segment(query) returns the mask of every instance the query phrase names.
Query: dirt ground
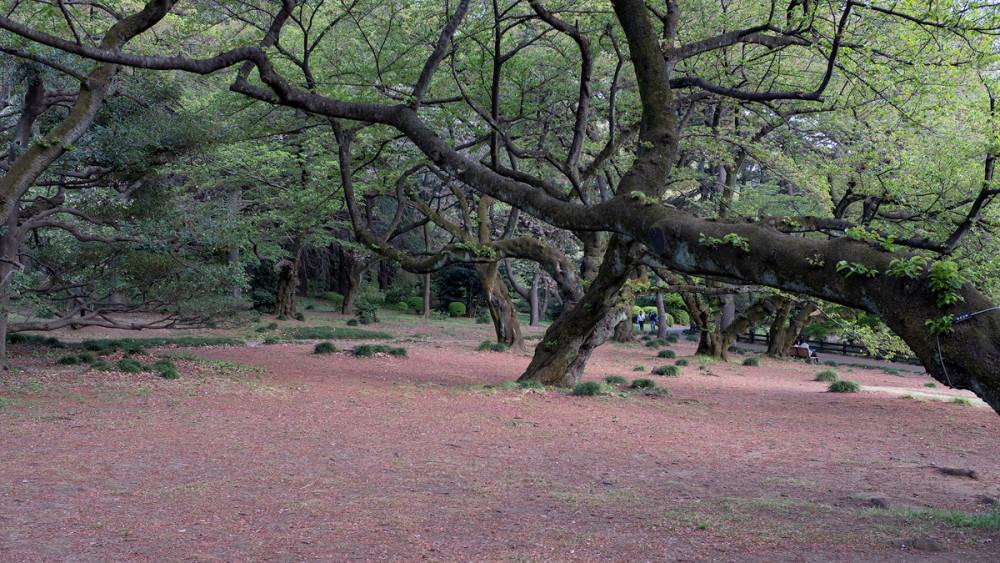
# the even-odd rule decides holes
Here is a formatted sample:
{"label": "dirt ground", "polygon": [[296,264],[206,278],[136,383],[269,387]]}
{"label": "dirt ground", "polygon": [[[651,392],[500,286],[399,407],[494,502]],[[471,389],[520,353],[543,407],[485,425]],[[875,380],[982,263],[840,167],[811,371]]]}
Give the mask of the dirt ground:
{"label": "dirt ground", "polygon": [[[314,355],[312,343],[152,350],[142,360],[172,356],[182,377],[177,380],[56,365],[57,351],[31,346],[14,346],[15,370],[2,376],[0,407],[0,561],[555,561],[1000,561],[1000,530],[956,524],[953,516],[987,516],[1000,492],[1000,416],[963,393],[925,386],[927,375],[856,366],[810,366],[800,361],[760,358],[760,366],[742,366],[743,354],[724,364],[693,357],[694,343],[682,340],[669,348],[688,363],[677,377],[652,376],[650,368],[675,364],[642,344],[601,346],[589,365],[586,379],[650,377],[669,390],[669,396],[632,393],[594,397],[500,388],[520,374],[531,359],[525,355],[475,351],[490,327],[440,320],[426,325],[409,322],[377,326],[399,336],[392,344],[407,348],[408,356],[353,357],[352,342],[338,341],[335,355]],[[860,394],[832,394],[814,375],[827,368],[864,386]]]}

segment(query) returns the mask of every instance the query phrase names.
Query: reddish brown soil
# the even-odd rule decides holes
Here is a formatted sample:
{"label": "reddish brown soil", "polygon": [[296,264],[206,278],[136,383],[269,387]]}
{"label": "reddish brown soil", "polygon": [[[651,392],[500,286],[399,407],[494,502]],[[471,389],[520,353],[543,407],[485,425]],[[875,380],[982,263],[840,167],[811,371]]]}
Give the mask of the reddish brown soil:
{"label": "reddish brown soil", "polygon": [[[0,397],[0,561],[336,561],[361,560],[514,561],[1000,561],[1000,531],[958,526],[926,514],[927,507],[971,513],[989,510],[985,497],[1000,497],[1000,417],[984,406],[901,398],[889,391],[931,392],[947,398],[959,393],[926,388],[927,376],[839,366],[839,376],[879,390],[834,395],[812,377],[827,366],[763,359],[758,367],[719,363],[701,368],[689,341],[671,347],[690,363],[677,378],[650,376],[650,367],[675,363],[638,344],[601,346],[589,367],[587,379],[652,377],[671,391],[669,396],[578,397],[552,390],[538,394],[498,388],[521,374],[529,357],[473,350],[487,334],[484,327],[471,325],[458,336],[400,340],[410,357],[355,358],[347,352],[317,357],[309,344],[150,351],[263,367],[263,373],[235,365],[177,359],[181,380],[59,366],[39,348],[15,347],[17,371],[3,376]],[[974,471],[977,479],[941,473],[941,467]],[[396,327],[397,334],[412,335],[412,328]]]}

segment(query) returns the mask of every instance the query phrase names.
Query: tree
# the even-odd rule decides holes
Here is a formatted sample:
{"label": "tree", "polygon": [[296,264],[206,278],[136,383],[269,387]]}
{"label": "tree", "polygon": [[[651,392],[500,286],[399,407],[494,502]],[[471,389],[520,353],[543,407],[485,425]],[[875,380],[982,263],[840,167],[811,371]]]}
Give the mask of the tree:
{"label": "tree", "polygon": [[[570,150],[568,160],[552,160],[549,170],[566,168],[558,185],[542,175],[493,166],[446,142],[432,125],[433,108],[454,82],[436,78],[470,5],[461,1],[430,47],[412,44],[411,54],[425,56],[419,75],[387,72],[365,96],[340,88],[321,93],[298,88],[274,52],[261,47],[239,47],[208,59],[144,56],[88,47],[35,31],[13,21],[19,12],[0,19],[0,27],[35,41],[98,60],[155,69],[176,69],[205,74],[244,62],[231,89],[249,97],[337,119],[380,124],[395,130],[421,151],[435,168],[476,190],[553,225],[578,232],[611,234],[596,274],[579,301],[551,325],[523,377],[565,384],[577,379],[599,334],[607,333],[619,290],[642,260],[676,272],[738,284],[758,284],[860,308],[876,314],[907,343],[934,377],[952,386],[970,389],[1000,411],[1000,378],[993,367],[1000,356],[1000,315],[988,296],[971,285],[952,260],[920,257],[903,248],[946,250],[953,236],[959,243],[981,217],[995,193],[990,174],[962,208],[968,224],[952,230],[947,240],[890,240],[869,231],[850,231],[855,237],[791,236],[807,232],[844,233],[856,225],[843,219],[795,217],[705,219],[659,203],[675,177],[681,143],[677,109],[678,93],[767,104],[818,102],[827,94],[835,73],[845,65],[855,50],[880,61],[920,57],[906,42],[898,54],[868,47],[864,41],[874,33],[905,33],[909,28],[952,49],[981,48],[980,32],[998,28],[990,9],[971,7],[925,10],[905,4],[887,8],[858,3],[791,3],[779,12],[777,4],[744,6],[749,27],[729,28],[729,18],[720,16],[724,29],[695,34],[698,19],[685,19],[679,2],[667,2],[665,12],[651,11],[639,0],[615,0],[612,27],[624,35],[638,96],[641,126],[628,158],[616,161],[618,173],[605,197],[574,199],[573,194],[601,186],[591,175],[582,183],[573,183],[583,151]],[[588,34],[602,34],[607,25],[572,27],[533,2],[536,17],[575,43],[581,64],[575,78],[580,88],[570,125],[563,130],[572,147],[582,146],[589,129],[593,51]],[[757,62],[731,84],[723,84],[721,76],[700,75],[697,57],[721,56],[732,48],[754,54],[742,60]],[[280,9],[262,44],[267,47],[276,43],[291,8]],[[170,0],[152,0],[151,7],[172,7]],[[621,145],[604,143],[615,154]],[[326,17],[332,30],[338,17]],[[250,81],[252,67],[260,80]],[[516,148],[516,138],[504,139]],[[789,67],[794,74],[777,74]]]}

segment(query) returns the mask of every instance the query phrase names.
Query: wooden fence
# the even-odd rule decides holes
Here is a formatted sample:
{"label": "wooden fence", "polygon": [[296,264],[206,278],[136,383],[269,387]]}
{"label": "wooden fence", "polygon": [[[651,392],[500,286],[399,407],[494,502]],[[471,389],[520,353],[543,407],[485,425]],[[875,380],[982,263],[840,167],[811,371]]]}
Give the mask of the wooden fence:
{"label": "wooden fence", "polygon": [[[847,356],[869,357],[889,361],[886,355],[878,352],[870,353],[866,346],[844,342],[833,343],[822,341],[809,341],[809,346],[819,353],[832,353]],[[752,330],[738,336],[737,342],[756,344],[769,345],[770,340],[768,331],[762,333]],[[897,356],[892,361],[919,364],[918,360],[913,355],[903,356]]]}

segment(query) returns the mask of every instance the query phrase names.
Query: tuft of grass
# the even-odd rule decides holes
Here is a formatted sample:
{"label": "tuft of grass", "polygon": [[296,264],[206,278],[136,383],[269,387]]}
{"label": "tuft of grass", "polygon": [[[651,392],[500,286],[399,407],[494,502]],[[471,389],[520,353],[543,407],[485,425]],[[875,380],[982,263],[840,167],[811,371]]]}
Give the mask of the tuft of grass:
{"label": "tuft of grass", "polygon": [[839,365],[837,361],[833,360],[827,360],[822,363],[825,365],[833,367],[837,367]]}
{"label": "tuft of grass", "polygon": [[479,344],[476,350],[481,351],[485,351],[504,352],[508,350],[508,346],[503,343],[489,340],[485,340]]}
{"label": "tuft of grass", "polygon": [[658,347],[669,346],[670,342],[665,339],[653,339],[648,341],[645,345],[647,347]]}
{"label": "tuft of grass", "polygon": [[934,382],[926,382],[924,385],[924,387],[931,388],[937,388],[937,384]]}
{"label": "tuft of grass", "polygon": [[839,377],[836,371],[830,370],[824,370],[816,374],[815,381],[835,382],[839,380]]}
{"label": "tuft of grass", "polygon": [[80,363],[84,363],[91,364],[95,362],[96,360],[95,356],[89,353],[81,353],[76,356]]}
{"label": "tuft of grass", "polygon": [[899,370],[894,368],[888,367],[882,367],[881,370],[883,373],[891,375],[900,375],[900,374]]}
{"label": "tuft of grass", "polygon": [[338,351],[336,347],[332,342],[320,342],[315,345],[313,353],[316,354],[332,354]]}
{"label": "tuft of grass", "polygon": [[246,343],[241,339],[217,337],[172,337],[174,338],[108,339],[102,339],[88,340],[81,343],[82,347],[87,350],[103,353],[108,353],[120,349],[130,353],[140,354],[143,347],[165,347],[169,346],[186,347],[221,346],[226,345],[241,346]]}
{"label": "tuft of grass", "polygon": [[518,387],[527,392],[532,392],[545,393],[545,387],[539,381],[535,380],[527,380],[525,381],[518,381],[517,384]]}
{"label": "tuft of grass", "polygon": [[276,344],[280,341],[277,337],[270,336],[266,338],[265,338],[263,342],[264,345],[271,345]]}
{"label": "tuft of grass", "polygon": [[372,357],[378,353],[383,353],[395,356],[404,357],[408,356],[407,349],[400,347],[393,347],[386,345],[376,345],[366,344],[357,346],[354,349],[354,355],[360,357]]}
{"label": "tuft of grass", "polygon": [[297,312],[294,316],[294,318],[298,321],[304,321],[306,320],[304,314],[300,312]]}
{"label": "tuft of grass", "polygon": [[110,371],[114,369],[112,365],[105,361],[101,360],[93,363],[90,367],[95,370],[102,371]]}
{"label": "tuft of grass", "polygon": [[603,394],[607,391],[606,387],[603,383],[594,381],[578,383],[572,390],[572,395],[583,396],[595,396]]}
{"label": "tuft of grass", "polygon": [[80,363],[78,356],[74,355],[69,355],[59,358],[56,362],[57,364],[62,365],[75,365]]}
{"label": "tuft of grass", "polygon": [[645,365],[644,367],[642,364],[634,366],[633,371],[646,371]]}
{"label": "tuft of grass", "polygon": [[646,378],[641,378],[633,381],[630,386],[631,388],[640,389],[656,389],[658,386],[654,380]]}
{"label": "tuft of grass", "polygon": [[680,366],[688,366],[689,362],[685,359],[680,359],[676,360],[675,365]]}
{"label": "tuft of grass", "polygon": [[385,332],[360,329],[351,329],[339,327],[320,326],[316,327],[299,327],[286,330],[285,333],[286,338],[297,340],[333,340],[337,339],[354,340],[366,340],[370,339],[379,340],[391,339],[395,336]]}
{"label": "tuft of grass", "polygon": [[127,373],[138,373],[143,371],[144,367],[140,362],[134,359],[125,358],[118,361],[116,365],[119,371]]}
{"label": "tuft of grass", "polygon": [[743,366],[759,367],[760,363],[760,359],[757,357],[750,357],[744,359],[742,363]]}
{"label": "tuft of grass", "polygon": [[665,339],[670,343],[675,343],[679,341],[679,336],[675,333],[670,333],[666,335]]}
{"label": "tuft of grass", "polygon": [[654,368],[650,371],[655,375],[672,376],[679,376],[681,372],[679,367],[675,365],[662,365]]}
{"label": "tuft of grass", "polygon": [[948,402],[955,403],[970,406],[972,405],[972,401],[970,399],[962,397],[954,397]]}
{"label": "tuft of grass", "polygon": [[676,353],[672,350],[660,350],[657,357],[662,358],[672,359],[676,358]]}
{"label": "tuft of grass", "polygon": [[855,393],[861,391],[861,385],[855,381],[843,380],[838,380],[831,383],[828,389],[829,392],[844,393]]}
{"label": "tuft of grass", "polygon": [[180,378],[180,375],[175,368],[171,367],[158,371],[158,376],[164,379],[172,380]]}
{"label": "tuft of grass", "polygon": [[352,327],[354,327],[359,325],[359,321],[356,319],[353,319],[353,318],[346,321],[346,325]]}
{"label": "tuft of grass", "polygon": [[610,385],[627,384],[628,380],[624,377],[619,375],[609,375],[605,377],[605,383]]}

